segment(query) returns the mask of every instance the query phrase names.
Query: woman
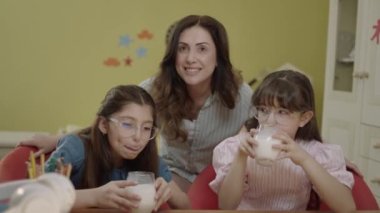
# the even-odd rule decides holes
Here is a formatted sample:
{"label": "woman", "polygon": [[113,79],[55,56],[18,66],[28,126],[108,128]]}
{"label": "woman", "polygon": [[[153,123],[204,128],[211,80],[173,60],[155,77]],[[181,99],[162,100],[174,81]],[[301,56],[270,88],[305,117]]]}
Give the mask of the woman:
{"label": "woman", "polygon": [[207,16],[190,15],[178,21],[171,34],[164,57],[161,63],[160,70],[156,76],[141,83],[152,95],[157,105],[159,124],[162,130],[160,143],[161,147],[161,154],[172,170],[174,179],[185,192],[199,172],[211,163],[213,149],[222,140],[237,133],[243,124],[249,113],[249,101],[253,91],[247,84],[243,83],[240,74],[232,66],[229,55],[228,37],[224,26],[214,18]]}

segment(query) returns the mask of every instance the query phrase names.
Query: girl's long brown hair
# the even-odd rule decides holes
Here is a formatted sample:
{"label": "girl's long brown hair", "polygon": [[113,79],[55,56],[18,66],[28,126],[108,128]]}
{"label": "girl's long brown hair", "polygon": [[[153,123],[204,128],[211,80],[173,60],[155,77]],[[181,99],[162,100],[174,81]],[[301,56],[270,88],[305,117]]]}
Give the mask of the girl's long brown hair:
{"label": "girl's long brown hair", "polygon": [[187,91],[186,83],[181,78],[178,74],[175,67],[179,38],[182,32],[187,29],[194,26],[200,26],[209,32],[216,46],[217,60],[217,66],[212,76],[211,87],[212,93],[216,94],[222,103],[230,109],[234,108],[239,92],[239,88],[242,82],[242,78],[239,72],[234,69],[230,61],[228,39],[226,31],[223,25],[215,19],[209,16],[190,15],[178,21],[175,26],[168,43],[165,55],[160,65],[160,70],[153,83],[151,93],[157,105],[158,116],[160,125],[164,135],[172,139],[179,138],[186,142],[187,137],[187,132],[182,127],[181,123],[182,119],[190,117],[189,114],[194,106],[193,102]]}
{"label": "girl's long brown hair", "polygon": [[[150,105],[154,126],[156,126],[156,110],[154,102],[151,96],[143,89],[134,85],[120,85],[111,89],[106,95],[97,114],[97,117],[91,126],[80,131],[78,134],[84,143],[85,151],[85,166],[80,188],[91,188],[100,186],[110,181],[110,176],[111,172],[115,167],[112,162],[111,149],[108,139],[107,134],[104,134],[99,130],[98,125],[101,117],[108,118],[113,114],[121,110],[126,105],[133,103],[140,105]],[[125,165],[127,165],[129,171],[147,171],[154,172],[157,178],[158,172],[158,155],[155,138],[152,138],[147,144],[140,154],[135,159],[129,160],[125,160]]]}

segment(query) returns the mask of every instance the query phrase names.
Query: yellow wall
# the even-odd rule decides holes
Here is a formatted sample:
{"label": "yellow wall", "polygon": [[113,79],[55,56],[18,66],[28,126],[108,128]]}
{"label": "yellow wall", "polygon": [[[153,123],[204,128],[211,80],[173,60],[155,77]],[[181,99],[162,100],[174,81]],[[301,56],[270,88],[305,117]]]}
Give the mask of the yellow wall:
{"label": "yellow wall", "polygon": [[[118,84],[137,83],[150,76],[156,71],[164,50],[165,31],[172,22],[188,14],[207,14],[215,17],[225,25],[230,37],[231,57],[235,66],[243,71],[244,78],[248,81],[266,69],[273,69],[286,62],[293,63],[313,78],[317,98],[318,116],[320,121],[322,103],[328,10],[328,0],[322,0],[152,0],[66,0],[62,1],[40,0],[1,0],[0,8],[0,130],[23,130],[55,132],[68,124],[86,125],[91,122],[102,98],[108,89]],[[124,58],[128,55],[132,56],[133,66],[106,67],[102,62],[109,57]],[[130,34],[135,41],[128,47],[119,46],[119,36]],[[145,28],[154,34],[151,40],[138,40],[136,35]],[[135,57],[135,49],[141,45],[148,49],[147,55],[141,58]]]}

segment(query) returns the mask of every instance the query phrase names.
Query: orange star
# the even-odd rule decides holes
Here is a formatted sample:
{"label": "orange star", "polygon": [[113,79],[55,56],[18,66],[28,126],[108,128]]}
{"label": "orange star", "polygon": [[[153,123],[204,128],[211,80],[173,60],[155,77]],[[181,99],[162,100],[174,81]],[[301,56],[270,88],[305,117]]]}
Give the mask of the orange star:
{"label": "orange star", "polygon": [[145,30],[141,31],[138,35],[138,38],[142,40],[145,39],[149,40],[153,38],[153,34],[151,33],[147,30]]}

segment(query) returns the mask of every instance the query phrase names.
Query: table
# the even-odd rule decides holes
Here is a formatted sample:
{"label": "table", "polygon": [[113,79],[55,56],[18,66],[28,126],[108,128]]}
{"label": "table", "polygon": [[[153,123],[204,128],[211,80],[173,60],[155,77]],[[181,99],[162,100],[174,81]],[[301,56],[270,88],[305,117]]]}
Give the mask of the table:
{"label": "table", "polygon": [[[247,211],[227,210],[162,210],[157,213],[264,213],[264,211]],[[89,208],[87,209],[76,209],[71,211],[71,213],[125,213],[125,212],[115,209],[107,209],[93,208]],[[298,213],[325,213],[330,212],[332,211],[298,211]],[[375,213],[375,212],[379,213],[380,211],[372,210],[374,211],[364,210],[366,211],[363,210],[359,211],[355,211],[358,213]],[[265,213],[286,213],[283,211],[265,211]]]}
{"label": "table", "polygon": [[[197,213],[285,213],[285,211],[247,211],[239,210],[241,211],[235,210],[164,210],[159,212],[160,213]],[[328,213],[328,211],[292,211],[290,212],[307,213],[319,213],[321,212]]]}

